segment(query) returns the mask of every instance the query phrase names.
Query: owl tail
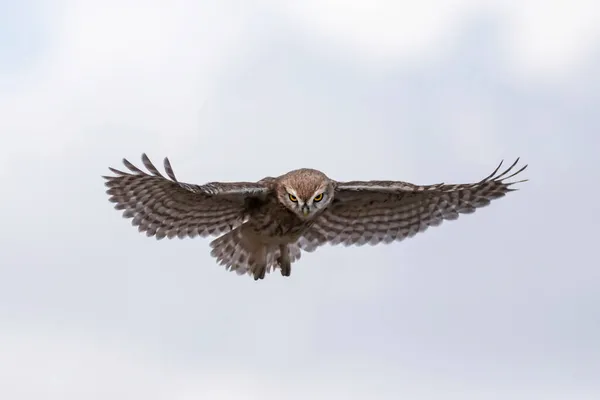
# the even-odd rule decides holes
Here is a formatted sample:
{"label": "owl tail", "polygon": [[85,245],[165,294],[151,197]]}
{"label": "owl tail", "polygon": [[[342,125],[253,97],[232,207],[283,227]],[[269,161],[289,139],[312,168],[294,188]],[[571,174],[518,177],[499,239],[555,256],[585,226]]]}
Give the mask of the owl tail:
{"label": "owl tail", "polygon": [[225,266],[227,270],[234,271],[239,275],[245,274],[249,274],[253,276],[255,280],[264,279],[266,273],[269,273],[279,267],[283,276],[289,276],[291,272],[291,263],[300,258],[301,253],[300,249],[296,244],[280,245],[266,244],[258,237],[243,226],[237,228],[212,241],[209,245],[212,247],[211,256],[216,258],[218,263]]}

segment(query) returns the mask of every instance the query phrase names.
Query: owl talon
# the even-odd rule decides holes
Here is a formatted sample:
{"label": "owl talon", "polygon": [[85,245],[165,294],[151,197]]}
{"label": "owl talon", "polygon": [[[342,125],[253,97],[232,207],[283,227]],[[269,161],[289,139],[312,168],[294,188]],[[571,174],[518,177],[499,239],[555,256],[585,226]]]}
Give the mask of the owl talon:
{"label": "owl talon", "polygon": [[255,269],[254,274],[254,280],[264,279],[265,277],[266,272],[266,268],[264,267],[259,267]]}
{"label": "owl talon", "polygon": [[284,263],[282,259],[282,257],[278,257],[276,260],[277,263],[280,268],[282,277],[283,276],[290,276],[291,272],[291,264],[289,261]]}

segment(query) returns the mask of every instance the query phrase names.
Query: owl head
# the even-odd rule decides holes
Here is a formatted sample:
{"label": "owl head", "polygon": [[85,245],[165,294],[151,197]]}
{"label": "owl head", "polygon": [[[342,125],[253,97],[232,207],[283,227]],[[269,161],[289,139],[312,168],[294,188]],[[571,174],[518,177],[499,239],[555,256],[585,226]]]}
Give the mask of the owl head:
{"label": "owl head", "polygon": [[312,169],[299,169],[290,172],[280,177],[277,187],[277,196],[280,203],[295,214],[301,219],[306,220],[310,220],[322,212],[330,204],[333,199],[335,190],[333,182],[326,175],[319,171]]}

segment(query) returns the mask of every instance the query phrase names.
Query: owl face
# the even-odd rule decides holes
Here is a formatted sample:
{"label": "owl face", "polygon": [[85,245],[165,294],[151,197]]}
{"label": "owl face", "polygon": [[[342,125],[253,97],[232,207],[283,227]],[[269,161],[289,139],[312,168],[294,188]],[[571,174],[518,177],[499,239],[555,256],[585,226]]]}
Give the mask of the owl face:
{"label": "owl face", "polygon": [[306,169],[293,171],[283,176],[280,183],[278,193],[278,198],[281,204],[298,216],[301,220],[309,220],[315,217],[329,205],[333,199],[334,193],[334,188],[330,179],[319,171]]}

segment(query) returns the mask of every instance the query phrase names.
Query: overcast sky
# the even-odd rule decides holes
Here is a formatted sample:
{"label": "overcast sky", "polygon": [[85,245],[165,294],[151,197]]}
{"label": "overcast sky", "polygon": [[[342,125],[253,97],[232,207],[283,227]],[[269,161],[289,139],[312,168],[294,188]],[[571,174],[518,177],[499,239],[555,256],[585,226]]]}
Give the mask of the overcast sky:
{"label": "overcast sky", "polygon": [[[0,246],[0,398],[7,399],[350,399],[600,399],[600,265],[598,261],[600,112],[600,7],[593,1],[526,1],[510,6],[501,1],[412,2],[308,0],[302,2],[262,1],[20,1],[0,0],[0,176],[2,180]],[[101,176],[126,157],[137,164],[143,151],[158,163],[168,155],[180,180],[197,183],[219,180],[256,180],[300,167],[320,168],[335,180],[396,179],[418,183],[467,182],[483,179],[503,159],[510,162],[519,156],[529,165],[522,188],[490,206],[403,242],[373,247],[324,247],[295,263],[289,280],[276,273],[259,282],[226,271],[209,256],[209,239],[159,241],[141,235],[109,204]]]}

